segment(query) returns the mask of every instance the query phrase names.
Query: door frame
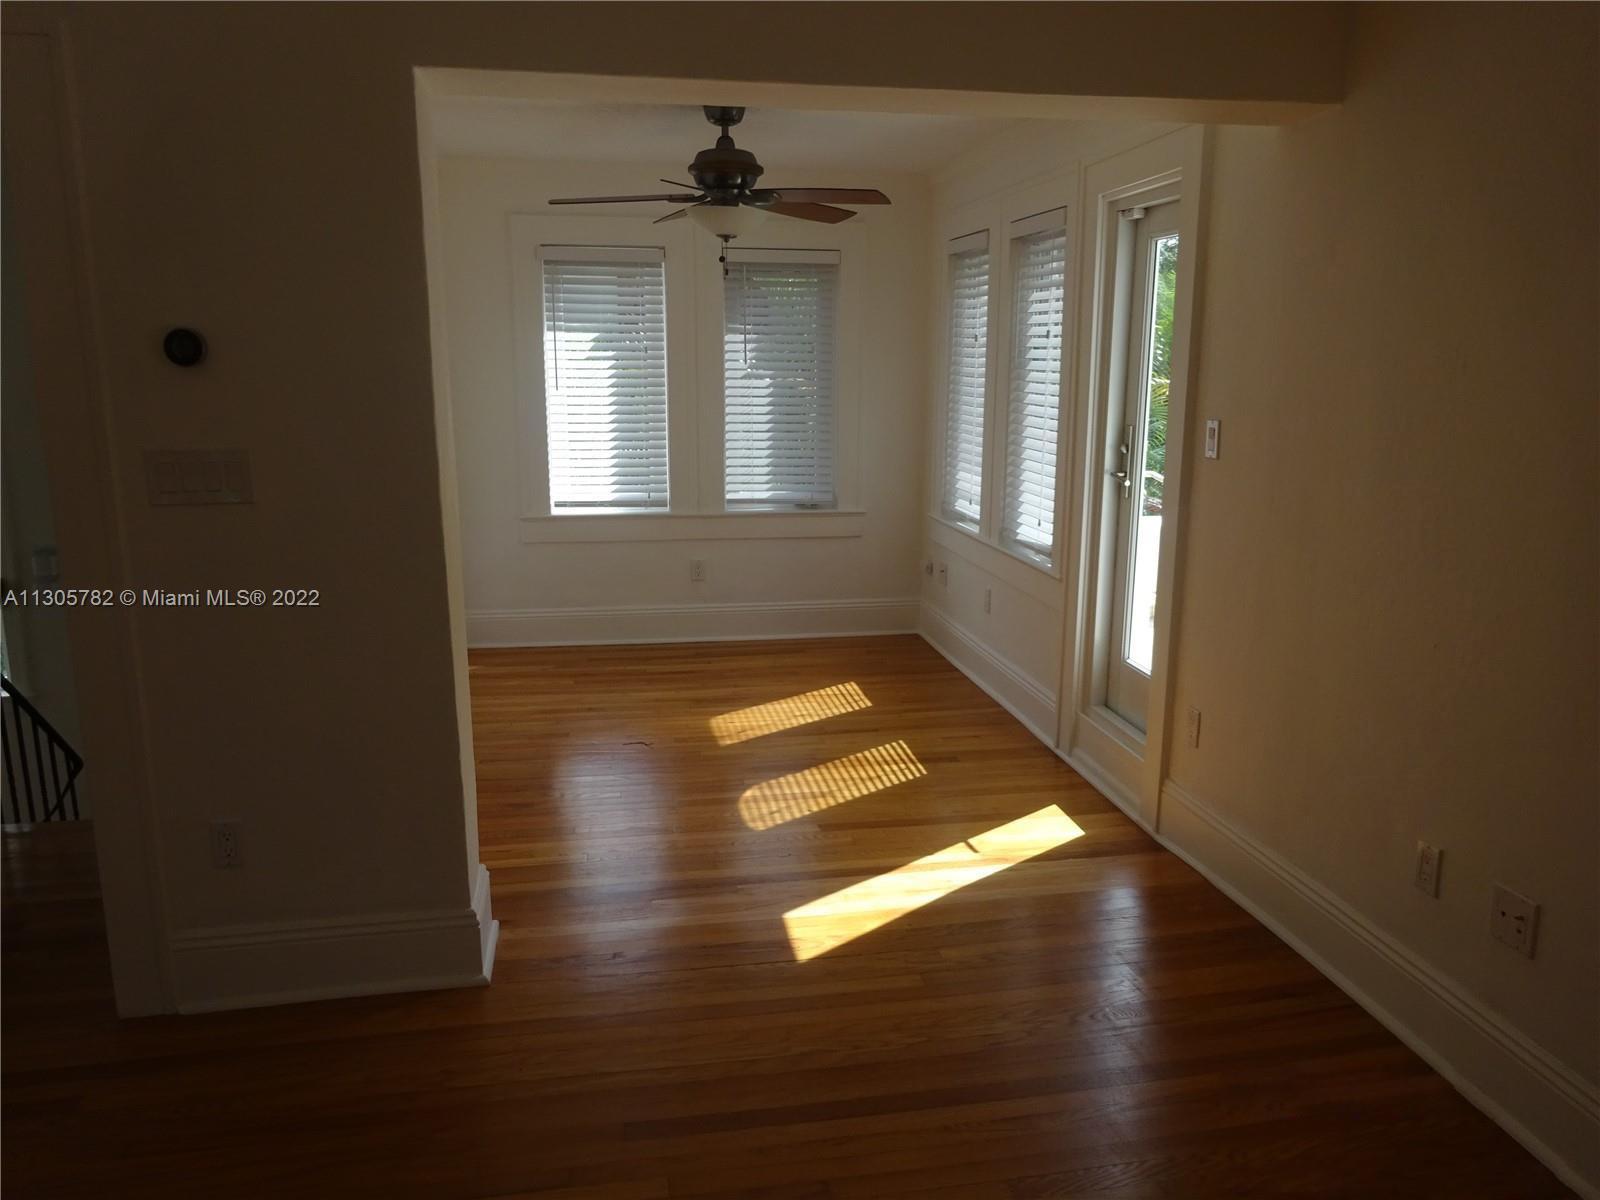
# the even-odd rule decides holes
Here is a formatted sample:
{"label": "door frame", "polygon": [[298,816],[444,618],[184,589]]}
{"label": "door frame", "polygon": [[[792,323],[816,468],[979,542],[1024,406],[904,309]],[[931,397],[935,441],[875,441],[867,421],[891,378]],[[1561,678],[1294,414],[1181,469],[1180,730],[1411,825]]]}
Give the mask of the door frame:
{"label": "door frame", "polygon": [[[1093,249],[1092,265],[1080,278],[1081,347],[1076,375],[1075,482],[1067,512],[1072,521],[1071,583],[1065,608],[1058,745],[1068,760],[1134,818],[1152,831],[1159,828],[1160,787],[1168,761],[1173,687],[1172,656],[1181,602],[1182,547],[1191,456],[1189,408],[1198,373],[1198,296],[1204,261],[1203,227],[1208,136],[1205,127],[1189,126],[1084,167],[1081,246]],[[1122,385],[1112,347],[1127,316],[1128,295],[1118,286],[1119,210],[1181,196],[1178,230],[1183,251],[1174,304],[1171,388],[1169,392],[1166,471],[1157,589],[1159,595],[1145,731],[1141,732],[1104,705],[1103,669],[1111,628],[1109,596],[1115,544],[1114,531],[1109,545],[1101,472],[1108,438],[1116,434],[1106,423],[1108,389]]]}
{"label": "door frame", "polygon": [[[52,398],[38,406],[64,588],[128,588],[132,585],[123,537],[120,476],[114,455],[101,343],[91,304],[92,248],[87,236],[70,79],[73,63],[58,8],[7,5],[3,28],[5,147],[8,191],[17,234],[29,349],[37,393]],[[169,910],[157,842],[156,788],[146,752],[146,720],[131,606],[71,607],[67,612],[84,756],[97,778],[116,779],[118,785],[96,787],[92,824],[113,987],[118,1015],[136,1016],[173,1010],[174,969],[167,937]]]}

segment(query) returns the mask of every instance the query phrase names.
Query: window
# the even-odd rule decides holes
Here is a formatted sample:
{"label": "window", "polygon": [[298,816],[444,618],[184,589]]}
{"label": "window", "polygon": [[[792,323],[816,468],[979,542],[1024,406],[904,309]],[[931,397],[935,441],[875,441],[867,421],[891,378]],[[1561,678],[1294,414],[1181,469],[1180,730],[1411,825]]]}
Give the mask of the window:
{"label": "window", "polygon": [[1048,561],[1053,555],[1066,264],[1066,235],[1063,209],[1013,224],[1010,259],[1013,291],[1011,354],[1003,510],[1001,538],[1005,544]]}
{"label": "window", "polygon": [[545,411],[548,436],[549,499],[552,513],[623,509],[666,509],[668,502],[667,384],[664,259],[661,249],[545,246],[541,248]]}
{"label": "window", "polygon": [[987,232],[980,232],[951,242],[949,260],[949,334],[943,493],[944,515],[963,524],[977,525],[981,517],[986,396],[989,257]]}
{"label": "window", "polygon": [[726,506],[829,508],[835,507],[835,362],[839,255],[831,251],[728,250],[724,291],[724,493]]}
{"label": "window", "polygon": [[657,540],[671,538],[861,537],[868,525],[861,504],[860,360],[872,323],[862,300],[869,278],[865,231],[773,219],[766,248],[729,246],[727,275],[718,264],[719,243],[689,221],[653,225],[648,219],[513,213],[509,220],[517,414],[518,536],[524,543]]}

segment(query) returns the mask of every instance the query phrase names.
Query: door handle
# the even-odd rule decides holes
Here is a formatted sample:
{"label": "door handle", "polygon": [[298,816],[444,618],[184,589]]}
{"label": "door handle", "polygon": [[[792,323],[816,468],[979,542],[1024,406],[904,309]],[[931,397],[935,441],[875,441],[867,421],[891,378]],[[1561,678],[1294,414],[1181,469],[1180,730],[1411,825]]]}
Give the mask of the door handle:
{"label": "door handle", "polygon": [[1128,495],[1131,485],[1131,477],[1128,469],[1129,459],[1133,437],[1134,425],[1125,426],[1124,438],[1118,450],[1119,462],[1118,468],[1107,472],[1109,476],[1119,481],[1124,496]]}

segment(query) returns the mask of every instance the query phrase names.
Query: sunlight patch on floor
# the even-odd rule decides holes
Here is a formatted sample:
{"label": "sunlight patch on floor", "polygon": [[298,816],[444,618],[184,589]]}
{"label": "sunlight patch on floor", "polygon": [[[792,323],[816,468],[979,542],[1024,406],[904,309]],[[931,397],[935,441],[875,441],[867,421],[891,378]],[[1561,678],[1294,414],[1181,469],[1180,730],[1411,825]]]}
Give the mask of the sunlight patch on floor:
{"label": "sunlight patch on floor", "polygon": [[726,713],[710,719],[710,729],[719,746],[734,744],[819,721],[830,717],[871,707],[870,702],[856,683],[850,682]]}
{"label": "sunlight patch on floor", "polygon": [[906,742],[900,740],[757,784],[743,793],[739,800],[739,815],[750,829],[765,830],[928,774]]}
{"label": "sunlight patch on floor", "polygon": [[1082,836],[1084,831],[1057,806],[1050,806],[868,880],[847,887],[785,913],[784,922],[796,961],[804,962],[828,952],[958,890]]}

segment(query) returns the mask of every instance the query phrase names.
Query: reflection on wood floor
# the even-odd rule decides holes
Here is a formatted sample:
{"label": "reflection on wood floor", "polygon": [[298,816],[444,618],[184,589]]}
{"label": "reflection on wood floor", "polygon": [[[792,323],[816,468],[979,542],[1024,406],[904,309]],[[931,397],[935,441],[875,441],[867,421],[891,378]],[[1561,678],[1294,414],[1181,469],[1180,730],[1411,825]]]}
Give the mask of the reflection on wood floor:
{"label": "reflection on wood floor", "polygon": [[1567,1196],[1548,1173],[1313,969],[1141,831],[918,639],[903,637],[802,642],[478,651],[471,656],[482,848],[503,930],[492,988],[121,1023],[113,1018],[83,830],[52,830],[7,841],[4,1034],[6,1196],[53,1196],[711,1198],[914,1197]]}

